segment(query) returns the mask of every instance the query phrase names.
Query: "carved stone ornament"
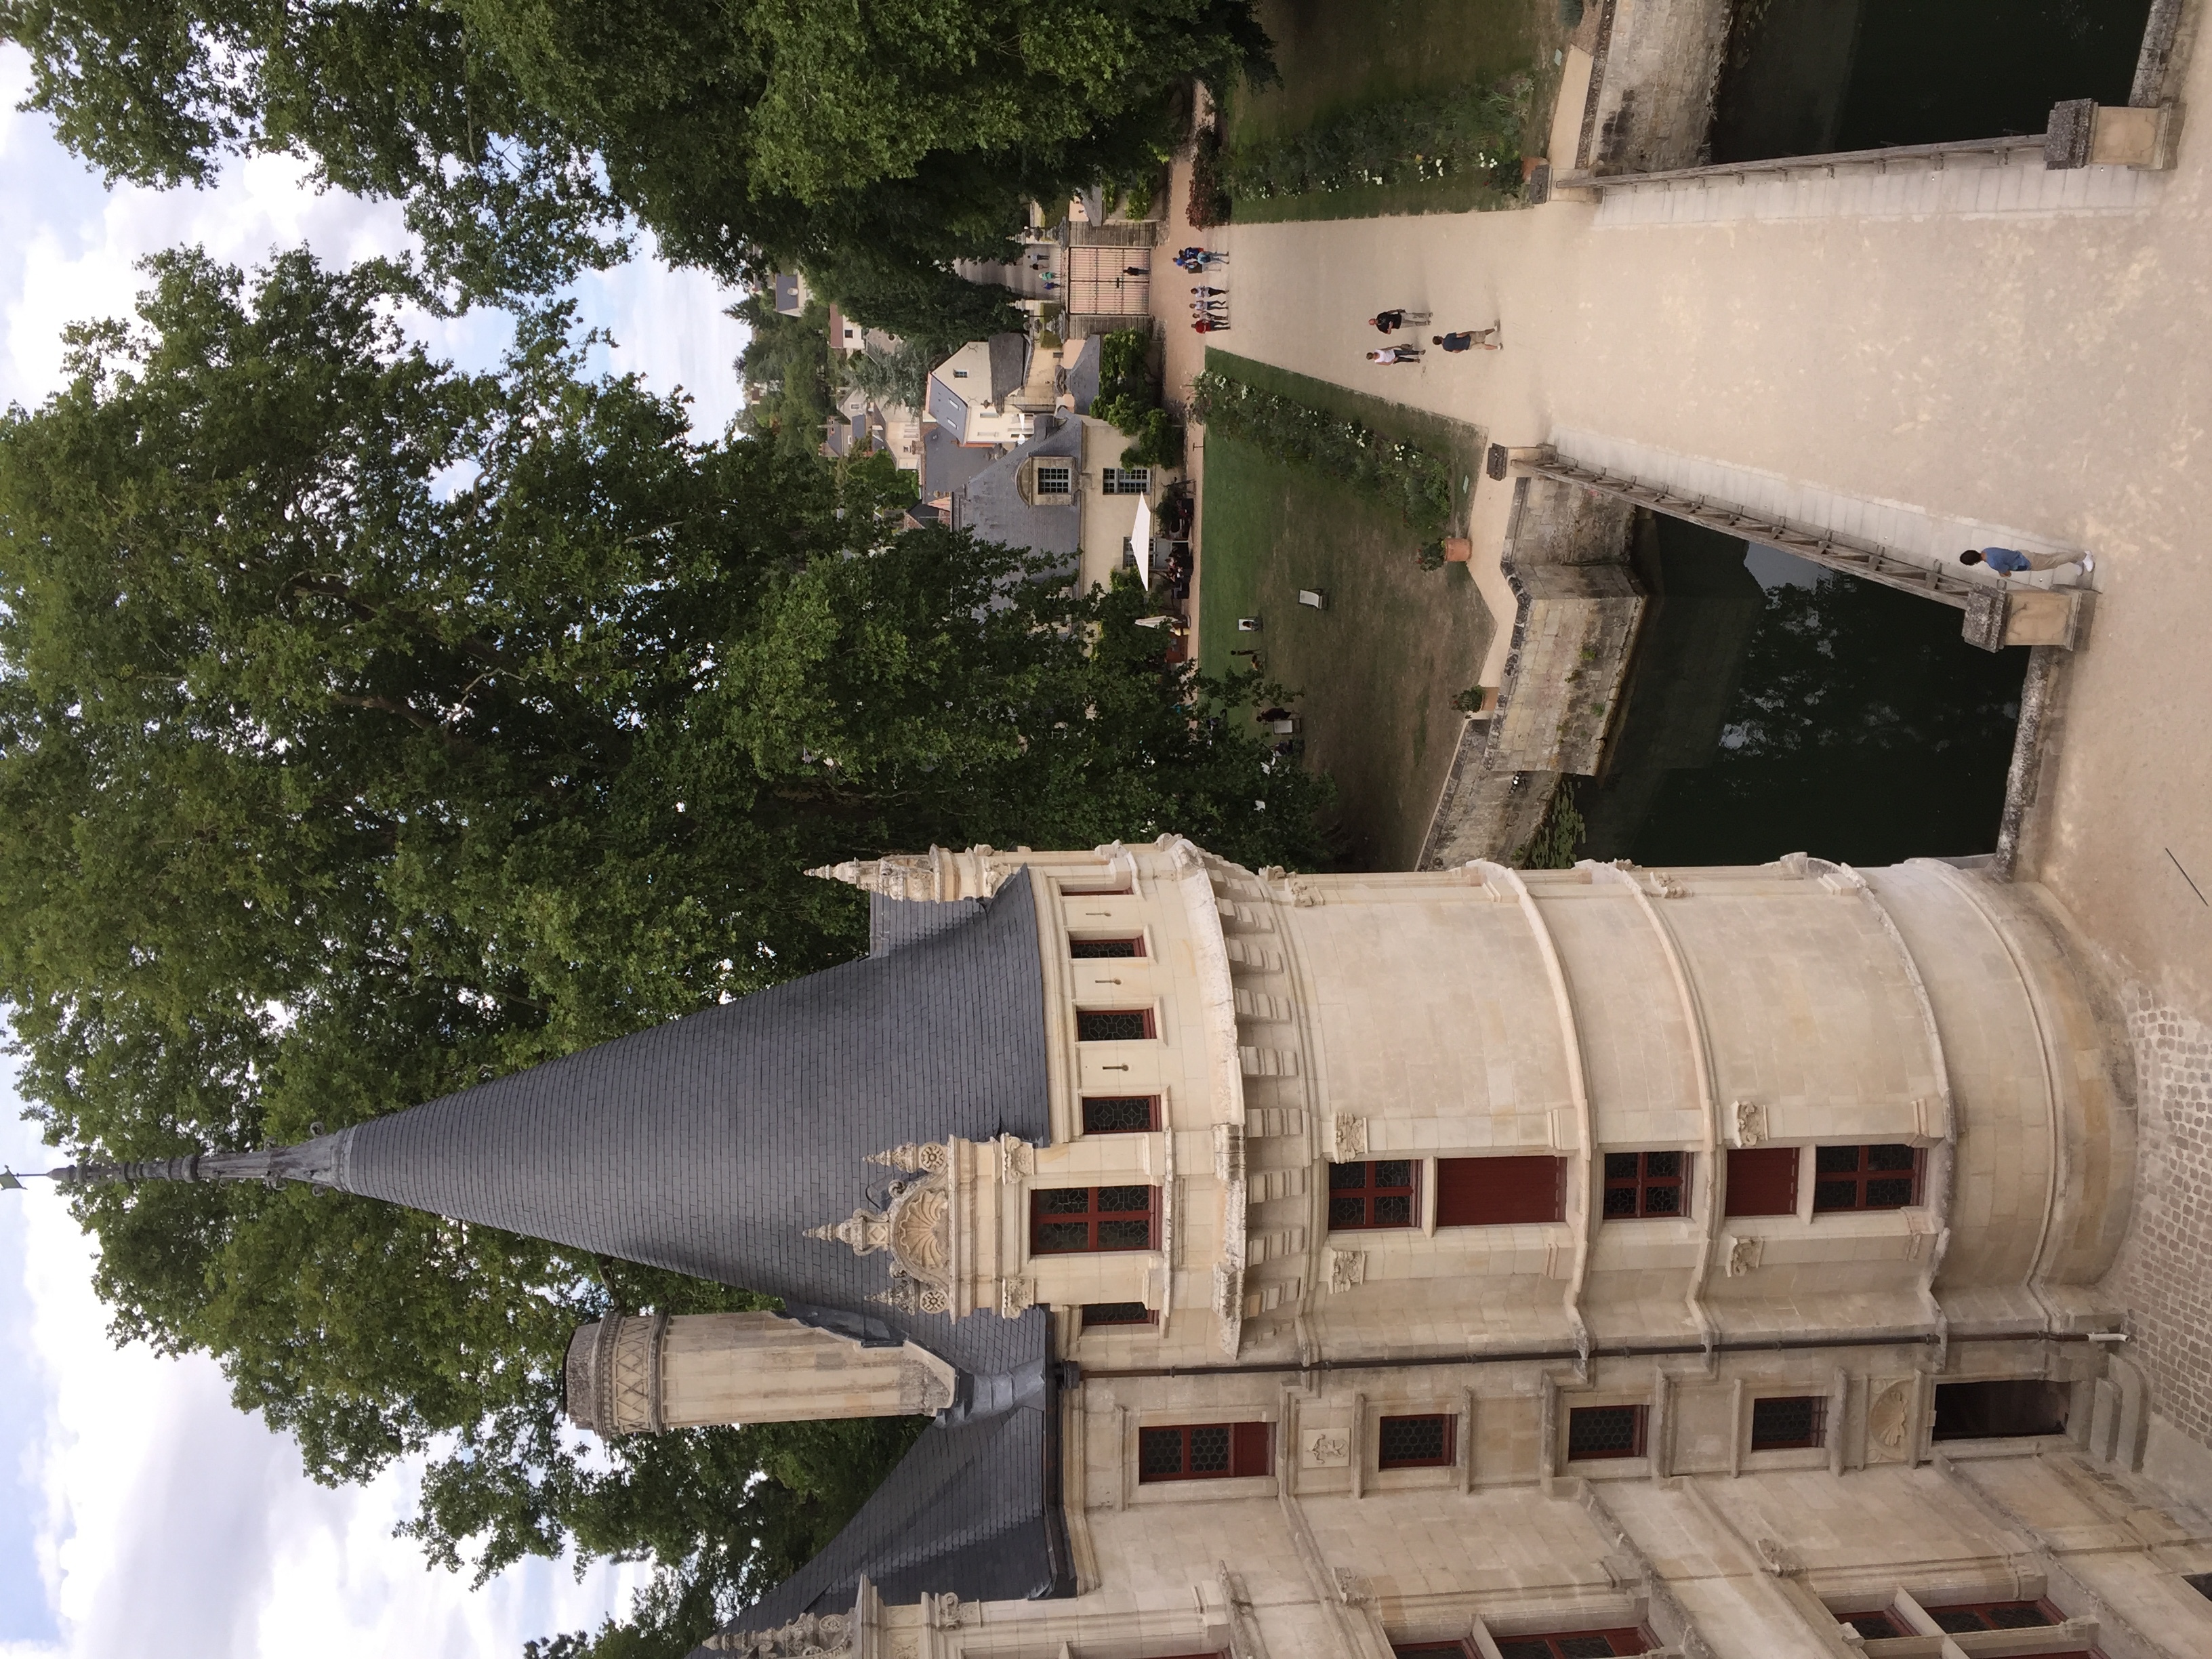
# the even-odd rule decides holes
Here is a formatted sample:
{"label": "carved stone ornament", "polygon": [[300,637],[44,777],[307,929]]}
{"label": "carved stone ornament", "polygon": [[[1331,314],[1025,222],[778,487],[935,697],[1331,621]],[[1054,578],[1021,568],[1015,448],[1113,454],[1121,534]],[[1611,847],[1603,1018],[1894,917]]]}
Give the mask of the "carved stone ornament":
{"label": "carved stone ornament", "polygon": [[997,1142],[1000,1156],[1000,1179],[1003,1184],[1015,1184],[1035,1174],[1035,1149],[1030,1144],[1010,1133],[999,1137]]}
{"label": "carved stone ornament", "polygon": [[1367,1253],[1332,1249],[1328,1252],[1329,1290],[1334,1292],[1345,1291],[1364,1284]]}
{"label": "carved stone ornament", "polygon": [[961,1622],[961,1600],[956,1593],[946,1592],[934,1595],[925,1594],[921,1600],[923,1609],[930,1625],[934,1628],[941,1630],[957,1629]]}
{"label": "carved stone ornament", "polygon": [[906,1274],[894,1271],[890,1288],[870,1297],[871,1301],[908,1313],[944,1314],[951,1310],[950,1292],[943,1287],[924,1284]]}
{"label": "carved stone ornament", "polygon": [[914,1180],[890,1183],[889,1208],[880,1211],[861,1205],[845,1221],[807,1230],[807,1237],[844,1243],[860,1257],[886,1252],[891,1256],[893,1285],[875,1299],[909,1311],[944,1312],[950,1308],[949,1287],[951,1195],[945,1175],[932,1171]]}
{"label": "carved stone ornament", "polygon": [[1346,1605],[1358,1606],[1371,1603],[1375,1598],[1372,1585],[1366,1575],[1354,1569],[1340,1566],[1334,1569],[1340,1601]]}
{"label": "carved stone ornament", "polygon": [[1011,1319],[1018,1317],[1035,1303],[1036,1281],[1026,1278],[1010,1278],[1002,1281],[1000,1303],[1000,1311],[1002,1317]]}
{"label": "carved stone ornament", "polygon": [[703,1645],[711,1650],[750,1654],[757,1659],[823,1659],[848,1651],[852,1645],[851,1620],[845,1614],[808,1614],[782,1626],[763,1632],[724,1632],[709,1638]]}
{"label": "carved stone ornament", "polygon": [[848,1245],[856,1255],[866,1256],[890,1247],[890,1219],[889,1214],[864,1206],[856,1207],[851,1217],[843,1221],[807,1230],[807,1237],[828,1242],[842,1242]]}
{"label": "carved stone ornament", "polygon": [[1757,1146],[1767,1137],[1766,1109],[1759,1103],[1746,1099],[1738,1099],[1731,1104],[1734,1123],[1733,1144],[1738,1147],[1747,1148]]}
{"label": "carved stone ornament", "polygon": [[1745,1237],[1730,1236],[1724,1240],[1724,1266],[1726,1276],[1732,1278],[1747,1274],[1760,1265],[1764,1240],[1756,1237]]}
{"label": "carved stone ornament", "polygon": [[1348,1437],[1323,1431],[1313,1432],[1305,1437],[1304,1461],[1310,1467],[1321,1468],[1343,1467],[1349,1464],[1350,1449]]}
{"label": "carved stone ornament", "polygon": [[1334,1150],[1332,1161],[1342,1163],[1364,1160],[1368,1155],[1368,1133],[1367,1121],[1364,1117],[1338,1115],[1332,1118]]}
{"label": "carved stone ornament", "polygon": [[951,1148],[941,1143],[908,1143],[867,1156],[867,1162],[913,1173],[945,1173],[951,1168]]}
{"label": "carved stone ornament", "polygon": [[899,1403],[902,1415],[930,1415],[952,1404],[953,1390],[940,1373],[918,1358],[910,1357],[902,1360],[899,1372]]}
{"label": "carved stone ornament", "polygon": [[1910,1380],[1900,1380],[1891,1383],[1870,1399],[1867,1410],[1867,1431],[1870,1441],[1893,1452],[1903,1449],[1911,1411],[1912,1384]]}

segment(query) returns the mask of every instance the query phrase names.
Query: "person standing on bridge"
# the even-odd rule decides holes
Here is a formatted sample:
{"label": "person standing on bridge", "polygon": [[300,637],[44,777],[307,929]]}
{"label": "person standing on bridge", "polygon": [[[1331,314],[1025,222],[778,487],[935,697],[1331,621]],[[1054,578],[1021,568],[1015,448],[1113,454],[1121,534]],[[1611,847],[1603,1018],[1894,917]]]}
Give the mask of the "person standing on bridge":
{"label": "person standing on bridge", "polygon": [[1369,319],[1369,324],[1381,332],[1387,335],[1402,327],[1426,325],[1431,320],[1430,313],[1398,308],[1381,312]]}
{"label": "person standing on bridge", "polygon": [[2094,570],[2094,556],[2031,552],[1992,545],[1984,549],[1967,549],[1960,555],[1960,562],[1970,566],[1980,564],[2002,577],[2049,572],[2055,586],[2063,576],[2070,586]]}
{"label": "person standing on bridge", "polygon": [[1423,349],[1414,345],[1404,344],[1369,351],[1365,354],[1369,362],[1383,364],[1410,363],[1419,364],[1423,356]]}
{"label": "person standing on bridge", "polygon": [[1499,331],[1499,325],[1494,324],[1490,327],[1480,331],[1461,331],[1431,337],[1431,343],[1450,353],[1462,353],[1474,349],[1490,350],[1502,349],[1502,344],[1492,338]]}

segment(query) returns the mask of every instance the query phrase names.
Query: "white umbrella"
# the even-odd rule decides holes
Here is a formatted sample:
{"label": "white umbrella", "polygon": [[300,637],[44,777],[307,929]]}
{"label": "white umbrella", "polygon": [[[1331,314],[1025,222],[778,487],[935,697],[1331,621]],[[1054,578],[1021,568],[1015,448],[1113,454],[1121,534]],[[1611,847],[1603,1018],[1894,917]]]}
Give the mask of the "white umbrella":
{"label": "white umbrella", "polygon": [[1152,514],[1147,497],[1139,496],[1131,539],[1142,582],[1148,590],[1151,580]]}

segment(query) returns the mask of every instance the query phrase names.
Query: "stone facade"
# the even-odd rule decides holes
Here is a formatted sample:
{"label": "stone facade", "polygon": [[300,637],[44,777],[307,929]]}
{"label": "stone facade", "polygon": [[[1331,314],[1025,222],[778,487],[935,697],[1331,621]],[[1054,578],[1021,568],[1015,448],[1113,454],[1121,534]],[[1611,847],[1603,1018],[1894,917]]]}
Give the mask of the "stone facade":
{"label": "stone facade", "polygon": [[[2144,1142],[2142,1215],[2112,1279],[2111,1295],[2130,1310],[2130,1356],[2144,1368],[2162,1415],[2197,1449],[2212,1447],[2212,1029],[2141,993],[2129,1015],[2142,1081]],[[2212,1451],[2197,1455],[2212,1462]]]}
{"label": "stone facade", "polygon": [[[2037,891],[1934,860],[1863,872],[1801,856],[1750,869],[1514,872],[1486,862],[1428,874],[1306,877],[1249,872],[1170,837],[1083,854],[942,853],[836,872],[908,898],[975,899],[1027,867],[1045,972],[1051,1144],[947,1152],[956,1293],[978,1310],[1052,1307],[1063,1371],[1059,1467],[1077,1594],[1039,1601],[882,1603],[865,1582],[839,1640],[858,1655],[1374,1659],[1433,1642],[1486,1659],[1518,1659],[1538,1632],[1633,1632],[1650,1652],[1767,1658],[2100,1653],[2112,1659],[2212,1656],[2212,1603],[2188,1578],[2212,1571],[2212,1526],[2139,1474],[2148,1414],[2186,1390],[2187,1350],[2147,1344],[2143,1367],[2112,1357],[2131,1316],[2112,1271],[2134,1194],[2134,1072],[2123,1023],[2060,919]],[[1471,1161],[1541,1158],[1561,1177],[1553,1213],[1489,1223],[1455,1194]],[[1044,1249],[1070,1188],[1103,1214],[1150,1202],[1152,1231],[1112,1249]],[[1833,1149],[1874,1146],[1914,1182],[1889,1208],[1840,1204]],[[1660,1153],[1674,1184],[1666,1201],[1620,1208],[1620,1156]],[[2035,1627],[1956,1634],[1965,1604],[2006,1603]],[[1790,1180],[1793,1201],[1752,1204],[1747,1152]],[[1346,1211],[1346,1167],[1403,1207]],[[778,1650],[783,1632],[735,1630],[718,1644]],[[2192,1247],[2177,1208],[2170,1246]]]}

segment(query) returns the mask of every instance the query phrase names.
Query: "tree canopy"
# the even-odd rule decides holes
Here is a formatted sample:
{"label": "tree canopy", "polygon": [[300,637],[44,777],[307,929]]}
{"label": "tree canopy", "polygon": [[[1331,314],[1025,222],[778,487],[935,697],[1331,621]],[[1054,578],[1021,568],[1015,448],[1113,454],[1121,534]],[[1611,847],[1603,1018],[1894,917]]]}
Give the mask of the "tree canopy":
{"label": "tree canopy", "polygon": [[1027,204],[1146,164],[1158,151],[1172,92],[1194,74],[1218,81],[1266,64],[1267,41],[1245,0],[945,0],[913,6],[863,7],[853,0],[754,0],[714,8],[678,0],[0,0],[0,32],[29,50],[34,78],[28,106],[53,115],[63,143],[116,177],[167,185],[204,178],[224,154],[268,149],[305,156],[324,183],[404,201],[437,276],[469,298],[546,292],[578,267],[619,258],[629,216],[652,228],[667,256],[732,279],[780,264],[805,265],[862,321],[912,335],[932,295],[945,302],[952,258],[999,252]]}
{"label": "tree canopy", "polygon": [[[54,1142],[125,1158],[285,1140],[405,1106],[852,956],[864,946],[860,896],[799,875],[807,865],[938,843],[1085,845],[1179,830],[1247,862],[1312,862],[1320,784],[1218,717],[1257,687],[1201,680],[1165,660],[1133,586],[1076,595],[1030,558],[939,528],[900,532],[881,477],[743,436],[694,443],[682,407],[629,379],[590,378],[565,311],[532,313],[500,369],[472,375],[432,359],[391,321],[403,274],[285,256],[252,278],[184,252],[154,259],[138,318],[73,329],[65,389],[0,419],[0,975],[36,1113]],[[489,1568],[562,1547],[654,1559],[662,1573],[635,1627],[602,1633],[605,1654],[669,1651],[805,1559],[862,1498],[913,1428],[902,1423],[750,1427],[641,1437],[587,1462],[558,1419],[558,1366],[572,1325],[617,1304],[676,1311],[748,1305],[744,1293],[330,1194],[157,1184],[82,1194],[118,1334],[217,1357],[242,1403],[295,1435],[318,1478],[362,1480],[405,1451],[433,1456],[416,1529],[434,1557]]]}

